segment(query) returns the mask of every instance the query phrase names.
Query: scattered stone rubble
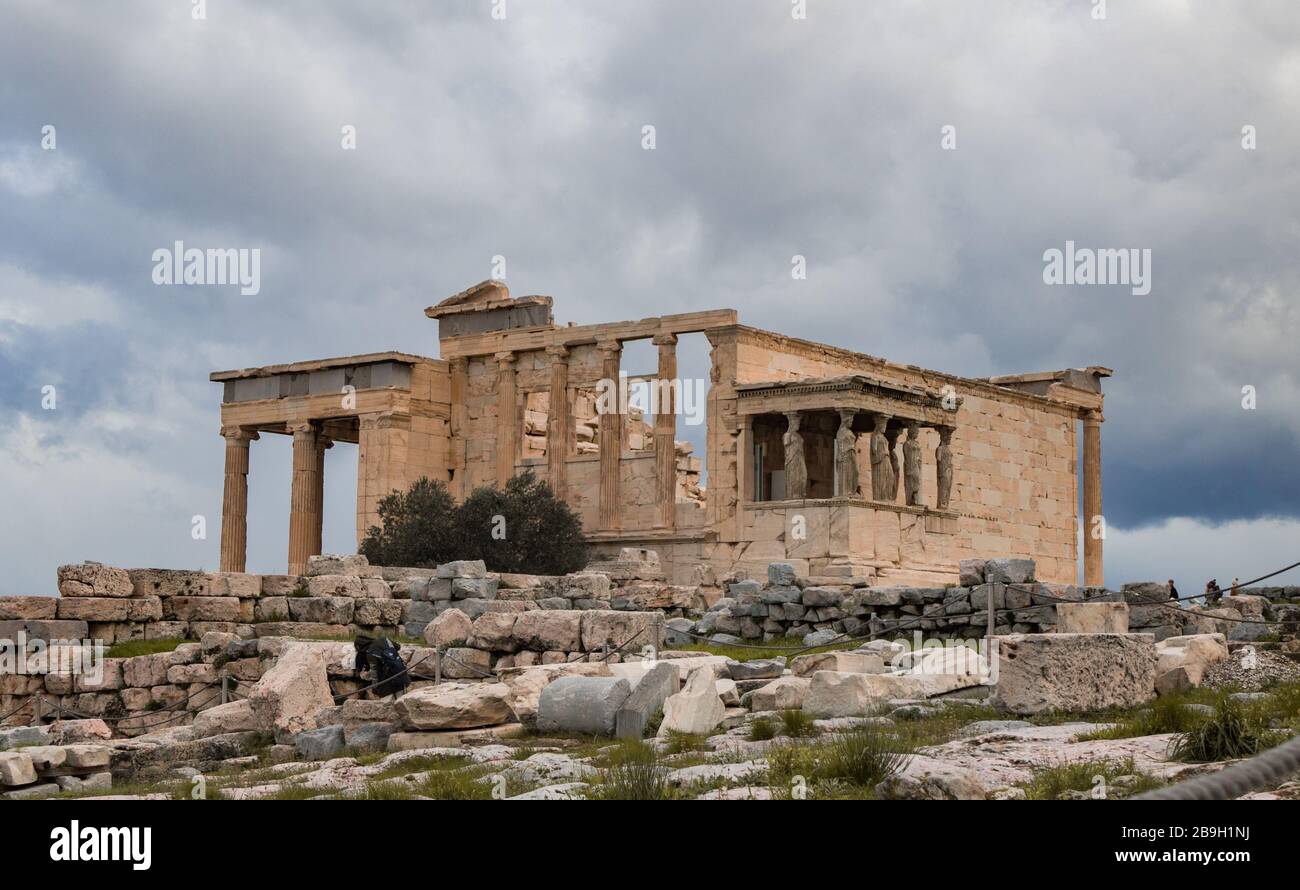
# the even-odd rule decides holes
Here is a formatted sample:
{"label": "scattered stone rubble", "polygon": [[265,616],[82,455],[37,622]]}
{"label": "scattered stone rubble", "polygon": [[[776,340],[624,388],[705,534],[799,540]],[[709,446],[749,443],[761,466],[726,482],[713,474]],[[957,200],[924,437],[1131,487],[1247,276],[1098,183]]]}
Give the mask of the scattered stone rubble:
{"label": "scattered stone rubble", "polygon": [[[1234,638],[1228,613],[1267,619],[1285,647],[1294,630],[1288,606],[1251,596],[1226,597],[1215,608],[1158,606],[1152,585],[1126,585],[1119,593],[1037,584],[1029,560],[963,562],[961,588],[884,588],[798,577],[790,563],[772,563],[765,583],[733,578],[726,595],[707,607],[697,588],[690,598],[702,619],[665,618],[665,611],[612,609],[614,591],[658,584],[652,551],[627,551],[587,572],[555,579],[487,573],[481,562],[456,562],[390,582],[360,557],[316,557],[305,579],[305,601],[348,600],[353,622],[188,621],[184,632],[202,636],[165,653],[105,660],[98,680],[64,672],[0,676],[0,705],[15,723],[30,722],[36,707],[51,724],[0,728],[0,795],[109,792],[114,778],[135,781],[244,769],[260,781],[223,790],[223,797],[267,797],[295,784],[329,795],[361,790],[415,756],[465,758],[479,782],[495,777],[527,799],[584,798],[601,779],[590,758],[565,755],[565,738],[645,739],[664,752],[679,738],[703,739],[705,752],[666,773],[667,787],[714,799],[771,798],[765,753],[775,741],[751,737],[754,721],[801,710],[821,734],[991,706],[1012,717],[1129,708],[1206,683],[1244,651],[1279,660],[1260,640]],[[1016,799],[1032,767],[1070,751],[1133,757],[1149,773],[1170,778],[1188,767],[1166,762],[1151,737],[1106,743],[1071,741],[1093,727],[1036,727],[1022,720],[973,720],[951,741],[919,751],[900,773],[874,789],[877,796],[928,799]],[[181,601],[249,601],[254,614],[268,599],[265,576],[236,576],[257,579],[258,595],[226,596],[255,585],[198,573],[136,573],[90,563],[60,569],[61,602],[159,600],[163,624]],[[397,697],[375,698],[355,670],[351,641],[309,640],[270,630],[303,630],[303,624],[347,629],[400,627],[417,630],[427,644],[400,646],[413,683]],[[802,633],[810,646],[846,635],[862,637],[856,647],[745,660],[661,647],[706,633],[717,644]],[[401,625],[356,625],[356,611],[364,601],[402,603]],[[995,648],[980,647],[990,605],[1007,611]],[[929,638],[947,634],[950,643],[911,650],[911,622]],[[384,752],[380,763],[362,766],[355,753]],[[384,588],[390,597],[347,595]],[[57,606],[51,616],[23,621],[64,621]]]}

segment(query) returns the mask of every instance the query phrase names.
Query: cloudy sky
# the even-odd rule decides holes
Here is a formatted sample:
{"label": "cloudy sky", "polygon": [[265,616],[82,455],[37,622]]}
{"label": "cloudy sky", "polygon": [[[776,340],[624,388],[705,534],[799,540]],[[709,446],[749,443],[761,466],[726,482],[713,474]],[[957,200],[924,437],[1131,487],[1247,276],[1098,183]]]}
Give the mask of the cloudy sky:
{"label": "cloudy sky", "polygon": [[[1095,364],[1111,367],[1103,437],[1108,583],[1174,576],[1185,592],[1300,560],[1300,13],[1293,0],[1111,2],[1100,20],[1092,0],[808,2],[804,20],[789,0],[636,3],[455,0],[444,2],[209,2],[196,20],[191,2],[0,0],[0,594],[53,593],[56,565],[90,558],[117,564],[216,568],[223,451],[212,370],[394,348],[436,356],[436,326],[421,309],[491,274],[492,256],[504,256],[512,292],[553,294],[559,320],[586,323],[730,306],[749,324],[974,377]],[[287,547],[290,447],[282,436],[252,446],[249,570],[282,571]],[[152,252],[180,240],[192,246],[261,249],[261,291],[154,285]],[[1043,252],[1065,244],[1152,250],[1152,288],[1044,285]],[[337,446],[327,461],[326,550],[351,549],[356,450]],[[807,257],[807,280],[791,279],[792,255]],[[193,516],[208,517],[207,539],[192,540]],[[342,150],[342,127],[355,126],[356,150]],[[955,127],[956,149],[941,146],[943,127]],[[1256,408],[1242,408],[1244,386],[1255,387]],[[644,126],[655,127],[655,149],[642,148]]]}

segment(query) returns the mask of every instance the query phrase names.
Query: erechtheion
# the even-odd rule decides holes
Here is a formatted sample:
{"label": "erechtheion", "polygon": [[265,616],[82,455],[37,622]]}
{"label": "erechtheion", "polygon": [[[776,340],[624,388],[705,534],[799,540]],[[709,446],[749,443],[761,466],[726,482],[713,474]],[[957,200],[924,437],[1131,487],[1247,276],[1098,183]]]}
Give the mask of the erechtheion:
{"label": "erechtheion", "polygon": [[[1078,422],[1082,422],[1084,584],[1102,585],[1100,438],[1103,366],[971,380],[742,325],[735,310],[722,309],[587,326],[556,326],[550,296],[511,297],[503,282],[486,281],[425,310],[439,325],[440,358],[387,352],[212,373],[225,386],[220,416],[226,448],[221,570],[245,570],[249,445],[266,432],[293,436],[293,473],[288,553],[289,573],[300,573],[321,549],[323,454],[335,441],[358,444],[357,539],[376,521],[379,499],[423,476],[446,482],[456,497],[531,468],[580,512],[591,542],[601,551],[641,546],[658,550],[670,579],[687,584],[703,565],[721,574],[741,568],[762,572],[773,561],[792,561],[814,576],[868,577],[877,583],[938,585],[956,581],[959,559],[1018,555],[1036,560],[1040,581],[1071,583],[1078,581]],[[677,338],[699,332],[712,347],[705,407],[707,452],[701,461],[677,435],[683,391],[677,378]],[[658,368],[650,375],[657,410],[604,405],[601,398],[620,377],[624,343],[648,339],[657,347]]]}

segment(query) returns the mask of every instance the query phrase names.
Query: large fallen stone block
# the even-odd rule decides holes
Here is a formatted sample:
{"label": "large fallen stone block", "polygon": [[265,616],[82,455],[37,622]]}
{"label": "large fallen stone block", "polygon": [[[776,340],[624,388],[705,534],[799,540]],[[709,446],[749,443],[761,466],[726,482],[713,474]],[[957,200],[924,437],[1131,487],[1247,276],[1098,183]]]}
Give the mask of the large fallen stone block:
{"label": "large fallen stone block", "polygon": [[1211,666],[1228,658],[1229,652],[1225,638],[1221,633],[1169,637],[1156,643],[1157,666],[1156,689],[1159,694],[1167,695],[1200,686],[1206,670]]}
{"label": "large fallen stone block", "polygon": [[498,678],[509,687],[508,703],[520,722],[527,727],[535,725],[538,705],[541,692],[546,685],[562,676],[611,676],[611,666],[602,662],[574,662],[501,669]]}
{"label": "large fallen stone block", "polygon": [[726,670],[731,679],[739,681],[780,678],[783,674],[786,666],[784,656],[770,659],[751,660],[742,662],[729,659],[726,663]]}
{"label": "large fallen stone block", "polygon": [[753,712],[802,709],[811,682],[809,678],[790,676],[784,676],[755,690],[749,694],[749,707]]}
{"label": "large fallen stone block", "polygon": [[419,730],[460,729],[489,726],[513,721],[514,717],[508,703],[510,688],[504,683],[459,683],[449,682],[414,690],[399,698],[395,704],[397,715],[406,727]]}
{"label": "large fallen stone block", "polygon": [[261,725],[251,702],[247,700],[236,700],[200,711],[195,717],[192,726],[193,738],[202,738],[234,732],[251,731],[259,729]]}
{"label": "large fallen stone block", "polygon": [[659,732],[661,736],[673,732],[703,735],[708,734],[724,720],[726,708],[716,690],[716,675],[713,669],[706,667],[691,672],[682,690],[664,700],[664,715]]}
{"label": "large fallen stone block", "polygon": [[1129,630],[1129,605],[1123,602],[1088,602],[1086,603],[1060,603],[1056,604],[1057,620],[1057,633],[1094,633],[1127,634]]}
{"label": "large fallen stone block", "polygon": [[9,786],[19,786],[34,783],[37,779],[37,774],[31,756],[21,751],[0,752],[0,785]]}
{"label": "large fallen stone block", "polygon": [[294,746],[299,757],[306,760],[322,760],[335,756],[345,747],[345,728],[341,725],[331,725],[301,732],[293,737]]}
{"label": "large fallen stone block", "polygon": [[289,646],[273,665],[250,690],[249,698],[261,728],[291,734],[315,728],[315,713],[334,705],[328,682],[327,669],[331,655],[331,648],[302,642]]}
{"label": "large fallen stone block", "polygon": [[820,671],[812,675],[802,708],[815,717],[822,718],[872,715],[883,702],[896,699],[923,699],[980,684],[980,677],[974,674],[943,673],[869,674]]}
{"label": "large fallen stone block", "polygon": [[862,652],[825,652],[798,656],[790,662],[791,672],[797,676],[810,677],[818,671],[832,671],[848,673],[882,673],[886,670],[881,656]]}
{"label": "large fallen stone block", "polygon": [[611,677],[583,677],[569,676],[556,679],[544,687],[540,694],[537,715],[537,728],[543,732],[563,731],[605,735],[614,734],[617,713],[631,694],[631,686],[626,679]]}
{"label": "large fallen stone block", "polygon": [[1134,707],[1154,698],[1157,663],[1154,639],[1150,634],[1055,634],[1021,634],[999,637],[995,654],[997,677],[992,704],[1006,711],[1019,714],[1035,714],[1055,711],[1072,712]]}
{"label": "large fallen stone block", "polygon": [[615,715],[615,735],[620,738],[643,738],[648,721],[663,707],[666,700],[680,691],[680,673],[672,662],[660,661],[637,663],[645,666],[645,671],[635,683],[631,693]]}

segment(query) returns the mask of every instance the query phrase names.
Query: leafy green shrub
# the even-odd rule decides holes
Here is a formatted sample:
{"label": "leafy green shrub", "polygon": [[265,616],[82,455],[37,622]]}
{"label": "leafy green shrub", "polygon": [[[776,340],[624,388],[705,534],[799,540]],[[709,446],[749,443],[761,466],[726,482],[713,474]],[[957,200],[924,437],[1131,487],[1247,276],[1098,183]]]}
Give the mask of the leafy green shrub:
{"label": "leafy green shrub", "polygon": [[458,533],[455,502],[443,483],[422,476],[405,492],[395,492],[382,498],[377,508],[382,525],[368,528],[359,550],[372,564],[409,567],[431,567],[457,558]]}
{"label": "leafy green shrub", "polygon": [[560,575],[582,569],[588,563],[588,548],[583,535],[580,517],[569,505],[555,495],[548,484],[537,479],[531,470],[510,479],[503,490],[483,486],[472,492],[458,509],[456,517],[460,533],[457,559],[482,559],[491,571]]}
{"label": "leafy green shrub", "polygon": [[358,550],[374,565],[425,567],[460,559],[481,559],[491,571],[559,575],[582,569],[589,559],[579,515],[529,470],[509,480],[503,490],[488,486],[477,488],[458,507],[443,483],[420,478],[405,492],[396,492],[381,499],[378,509],[383,526],[371,526]]}

